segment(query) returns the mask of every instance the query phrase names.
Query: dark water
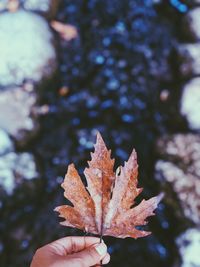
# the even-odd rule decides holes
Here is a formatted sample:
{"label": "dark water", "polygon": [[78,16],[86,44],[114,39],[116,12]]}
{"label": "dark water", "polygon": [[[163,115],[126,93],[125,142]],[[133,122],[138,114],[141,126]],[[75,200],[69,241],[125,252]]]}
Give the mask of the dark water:
{"label": "dark water", "polygon": [[[153,6],[152,1],[126,0],[117,0],[107,1],[103,0],[75,1],[63,0],[57,19],[61,21],[75,25],[79,31],[79,37],[75,40],[68,43],[58,39],[58,47],[60,62],[60,74],[58,80],[43,92],[41,99],[41,104],[49,104],[50,112],[41,118],[41,131],[38,137],[28,146],[27,150],[33,152],[37,159],[40,169],[41,177],[36,181],[28,182],[18,187],[13,196],[9,198],[3,194],[0,210],[0,229],[1,233],[0,250],[0,267],[7,267],[28,266],[34,251],[37,247],[62,236],[82,233],[59,226],[57,215],[53,211],[54,207],[64,203],[63,194],[60,184],[68,164],[74,162],[81,173],[85,166],[94,141],[97,128],[101,132],[107,144],[112,150],[118,164],[126,160],[133,147],[137,149],[140,168],[140,185],[145,187],[143,197],[151,197],[159,192],[159,185],[154,181],[153,168],[156,157],[154,150],[154,144],[157,137],[167,132],[173,132],[183,130],[185,126],[177,111],[179,94],[178,87],[179,82],[176,77],[176,65],[173,61],[173,48],[176,41],[176,23],[186,10],[180,8],[180,1],[167,1],[163,4]],[[149,227],[153,234],[149,237],[140,240],[105,238],[111,253],[111,262],[108,266],[139,266],[153,267],[157,266],[168,267],[179,257],[174,240],[180,229],[175,213],[163,202],[158,209],[156,217],[150,219]],[[164,89],[170,92],[170,98],[166,101],[162,101],[160,96]],[[63,86],[69,87],[69,93],[65,96],[59,95],[59,89]]]}

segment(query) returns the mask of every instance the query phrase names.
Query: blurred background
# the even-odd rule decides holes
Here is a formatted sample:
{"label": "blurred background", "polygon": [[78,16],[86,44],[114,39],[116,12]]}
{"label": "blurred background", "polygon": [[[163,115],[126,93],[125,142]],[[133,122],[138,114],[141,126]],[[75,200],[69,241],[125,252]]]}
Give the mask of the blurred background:
{"label": "blurred background", "polygon": [[68,235],[84,235],[81,232],[60,226],[58,216],[53,210],[56,206],[64,204],[63,191],[60,186],[69,163],[74,162],[81,174],[90,156],[97,130],[101,132],[109,148],[111,148],[117,164],[123,164],[134,146],[137,150],[139,162],[139,185],[145,188],[142,197],[148,198],[165,191],[165,197],[157,210],[157,216],[150,218],[148,229],[153,232],[151,236],[137,240],[105,238],[111,254],[111,262],[108,266],[139,267],[200,267],[200,78],[200,0],[114,0],[110,1],[102,0],[0,0],[0,267],[14,267],[29,266],[31,259],[36,248],[60,237]]}

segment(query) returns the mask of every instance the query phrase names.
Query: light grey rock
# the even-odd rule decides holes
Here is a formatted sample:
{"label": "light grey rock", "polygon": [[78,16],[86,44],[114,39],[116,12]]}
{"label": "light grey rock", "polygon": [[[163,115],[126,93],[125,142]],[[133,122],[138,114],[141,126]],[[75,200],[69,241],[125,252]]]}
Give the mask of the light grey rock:
{"label": "light grey rock", "polygon": [[189,77],[200,76],[200,43],[197,43],[193,44],[179,45],[178,49],[178,53],[180,64],[180,69],[179,67],[180,72],[184,78]]}
{"label": "light grey rock", "polygon": [[200,181],[198,181],[197,177],[188,173],[186,174],[185,175],[184,170],[181,169],[173,163],[167,161],[160,160],[158,160],[155,167],[156,171],[156,176],[157,180],[158,180],[164,184],[166,183],[170,183],[172,187],[174,192],[176,192],[178,198],[182,206],[185,217],[197,224],[200,225],[200,209],[199,205],[200,193],[199,187],[200,189]]}
{"label": "light grey rock", "polygon": [[32,114],[34,108],[36,104],[37,98],[35,92],[28,92],[22,88],[17,87],[9,90],[0,91],[0,127],[10,135],[20,144],[24,144],[35,135],[39,128],[37,121],[37,117]]}
{"label": "light grey rock", "polygon": [[13,192],[15,188],[25,180],[30,180],[38,177],[38,174],[37,169],[33,155],[28,153],[21,153],[17,154],[14,152],[10,152],[5,155],[0,157],[0,186],[8,195],[12,195]]}
{"label": "light grey rock", "polygon": [[25,9],[33,11],[39,12],[45,15],[46,17],[51,18],[55,16],[57,12],[59,4],[60,4],[60,0],[29,0],[25,0],[23,6]]}
{"label": "light grey rock", "polygon": [[20,10],[14,13],[5,12],[0,15],[0,81],[0,87],[16,85],[21,85],[25,81],[29,81],[38,84],[47,79],[50,79],[55,72],[57,66],[55,49],[53,45],[53,36],[46,21],[38,15],[30,12]]}
{"label": "light grey rock", "polygon": [[13,149],[13,144],[9,136],[8,135],[4,130],[0,128],[0,156],[12,151],[14,148]]}
{"label": "light grey rock", "polygon": [[194,228],[190,228],[192,229],[189,229],[178,237],[176,241],[177,245],[178,246],[180,255],[182,259],[181,267],[199,267],[200,265],[200,259],[199,255],[200,249],[200,229]]}
{"label": "light grey rock", "polygon": [[[37,12],[46,17],[51,19],[52,18],[56,15],[60,2],[60,0],[18,0],[19,2],[20,7],[21,7],[28,11],[32,11]],[[9,4],[9,0],[0,0],[0,11],[6,11],[8,8]]]}
{"label": "light grey rock", "polygon": [[[177,135],[167,136],[162,138],[158,140],[157,145],[157,149],[160,159],[156,162],[155,169],[155,175],[156,179],[160,182],[164,190],[168,192],[171,190],[176,193],[177,198],[179,201],[183,211],[184,217],[191,221],[196,225],[200,226],[200,162],[200,136],[192,134],[175,134]],[[176,200],[170,200],[172,206],[174,205]],[[175,214],[180,211],[175,210]],[[170,184],[170,190],[168,189]]]}
{"label": "light grey rock", "polygon": [[8,0],[1,0],[0,3],[0,11],[2,11],[6,9],[8,2]]}
{"label": "light grey rock", "polygon": [[183,89],[180,106],[180,111],[182,115],[186,118],[190,129],[196,130],[200,130],[200,83],[200,78],[195,78],[186,83]]}
{"label": "light grey rock", "polygon": [[192,40],[197,41],[199,41],[200,39],[200,7],[196,7],[188,12],[185,17],[183,23],[183,27],[185,30],[185,34],[189,36]]}
{"label": "light grey rock", "polygon": [[163,0],[153,0],[153,4],[160,4],[162,1]]}
{"label": "light grey rock", "polygon": [[193,4],[200,4],[200,0],[188,0]]}

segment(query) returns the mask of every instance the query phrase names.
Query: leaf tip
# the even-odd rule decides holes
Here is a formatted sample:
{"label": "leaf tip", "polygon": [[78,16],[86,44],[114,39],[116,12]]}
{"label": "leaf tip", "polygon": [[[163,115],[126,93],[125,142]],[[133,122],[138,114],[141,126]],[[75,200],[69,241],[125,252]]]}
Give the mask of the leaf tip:
{"label": "leaf tip", "polygon": [[58,206],[55,208],[54,209],[55,212],[59,212],[60,210],[60,206]]}
{"label": "leaf tip", "polygon": [[161,193],[156,197],[157,199],[157,205],[161,202],[165,195],[163,191],[162,193]]}
{"label": "leaf tip", "polygon": [[99,144],[104,144],[105,146],[105,143],[101,134],[98,130],[97,132],[96,139],[96,145]]}

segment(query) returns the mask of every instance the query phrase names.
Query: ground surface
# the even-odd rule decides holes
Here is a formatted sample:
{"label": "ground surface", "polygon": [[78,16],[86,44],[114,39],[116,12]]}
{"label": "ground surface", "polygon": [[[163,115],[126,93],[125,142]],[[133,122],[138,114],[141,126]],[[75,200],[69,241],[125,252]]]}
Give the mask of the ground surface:
{"label": "ground surface", "polygon": [[[95,138],[96,130],[100,131],[120,164],[127,159],[133,145],[138,153],[140,169],[140,185],[146,187],[142,196],[149,197],[159,193],[159,184],[154,180],[153,169],[156,158],[154,147],[155,140],[164,133],[168,133],[185,130],[185,125],[177,112],[179,93],[178,89],[179,81],[175,80],[176,72],[176,66],[172,66],[170,57],[175,39],[176,30],[174,26],[181,15],[175,8],[167,4],[162,7],[154,7],[150,1],[129,0],[99,1],[76,1],[64,0],[57,16],[57,20],[74,25],[78,28],[79,37],[69,43],[63,42],[57,35],[60,66],[60,76],[51,87],[46,89],[42,95],[41,105],[49,105],[49,113],[40,118],[41,130],[39,136],[32,141],[25,149],[33,153],[39,165],[41,176],[36,181],[24,183],[9,197],[2,193],[0,205],[0,229],[1,233],[0,248],[0,266],[5,267],[28,266],[34,250],[39,246],[59,237],[71,234],[83,234],[61,227],[58,223],[57,215],[53,211],[54,207],[64,202],[60,185],[68,164],[73,161],[81,172],[85,166]],[[156,217],[150,220],[150,228],[153,233],[150,237],[138,240],[105,238],[110,250],[112,260],[109,266],[170,267],[178,257],[178,251],[175,245],[175,239],[181,228],[172,210],[166,204],[161,204]],[[167,89],[170,93],[170,100],[166,102],[162,101],[161,93]],[[61,94],[59,89],[64,86],[68,88],[67,96]]]}

